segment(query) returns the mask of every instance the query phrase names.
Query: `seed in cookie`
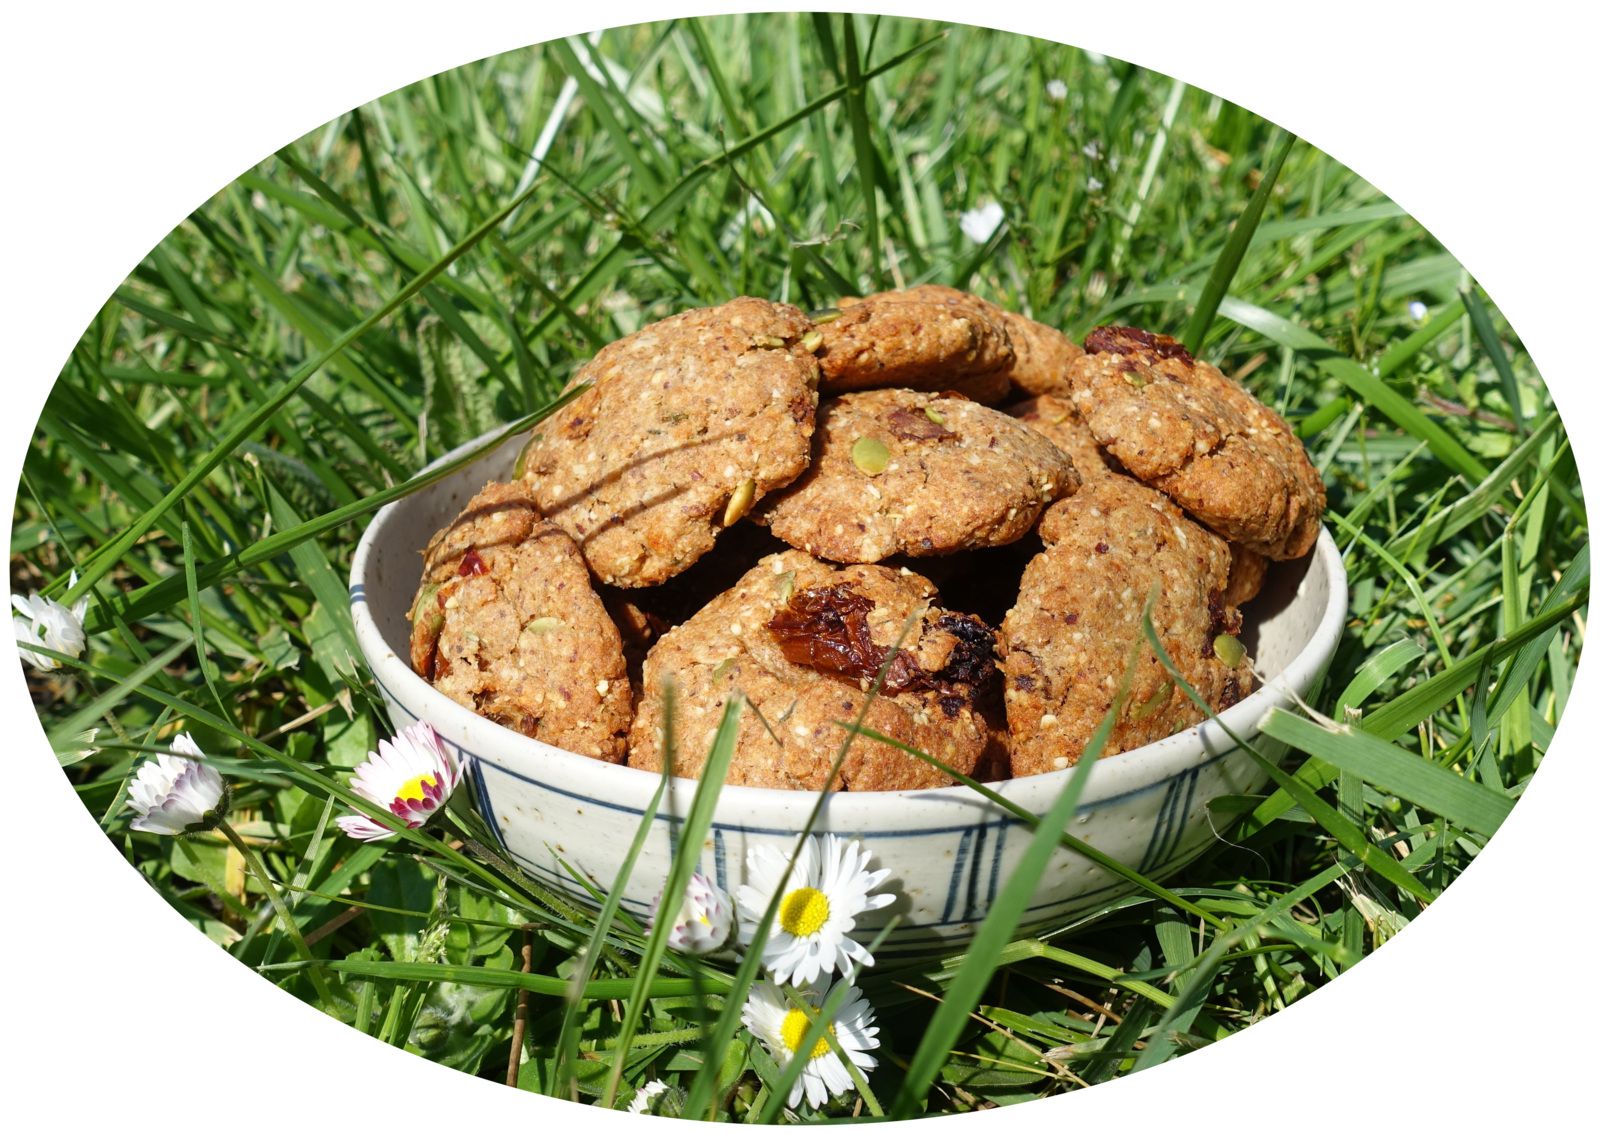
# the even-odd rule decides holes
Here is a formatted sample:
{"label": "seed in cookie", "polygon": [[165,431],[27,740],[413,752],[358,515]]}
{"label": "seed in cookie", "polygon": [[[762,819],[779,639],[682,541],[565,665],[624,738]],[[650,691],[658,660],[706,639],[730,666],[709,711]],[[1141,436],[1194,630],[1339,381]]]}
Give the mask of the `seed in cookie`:
{"label": "seed in cookie", "polygon": [[[740,722],[728,783],[819,791],[850,730],[865,708],[864,726],[969,774],[989,746],[996,679],[993,632],[977,618],[940,608],[933,585],[917,574],[875,565],[836,567],[794,550],[765,557],[730,589],[659,640],[645,662],[641,703],[630,737],[629,765],[659,772],[664,761],[660,688],[669,677],[677,686],[675,773],[698,778],[727,701],[737,691],[748,700]],[[951,783],[950,777],[901,749],[855,734],[834,787],[862,791],[933,787]]]}
{"label": "seed in cookie", "polygon": [[1125,477],[1091,480],[1074,496],[1051,507],[1039,528],[1046,549],[1025,570],[1016,602],[1002,624],[1000,642],[1013,775],[1029,775],[1065,768],[1076,763],[1114,699],[1131,651],[1138,647],[1131,684],[1102,755],[1112,755],[1152,742],[1202,721],[1203,713],[1175,685],[1144,637],[1141,619],[1152,588],[1160,588],[1151,613],[1153,629],[1180,673],[1218,712],[1235,703],[1251,689],[1251,673],[1241,654],[1231,666],[1216,646],[1221,637],[1238,636],[1240,613],[1224,601],[1230,559],[1226,543],[1191,520],[1161,494]]}
{"label": "seed in cookie", "polygon": [[1081,481],[1071,461],[1044,437],[1003,413],[965,399],[897,389],[856,392],[825,401],[820,409],[815,458],[809,470],[796,483],[775,495],[759,516],[779,538],[818,557],[845,563],[874,563],[892,555],[937,556],[965,549],[1007,544],[1025,535],[1049,503],[1073,492]]}
{"label": "seed in cookie", "polygon": [[1210,364],[1195,359],[1173,338],[1133,328],[1099,327],[1085,339],[1086,354],[1068,367],[1074,403],[1096,439],[1134,477],[1162,491],[1216,533],[1270,559],[1293,559],[1307,553],[1315,542],[1325,503],[1324,485],[1301,444],[1283,419]]}
{"label": "seed in cookie", "polygon": [[1015,357],[999,309],[972,295],[939,285],[922,286],[840,301],[839,314],[819,326],[822,338],[818,352],[824,393],[891,387],[944,390],[952,389],[985,402],[1003,399],[1011,386],[1005,376]]}
{"label": "seed in cookie", "polygon": [[707,553],[717,536],[770,492],[792,481],[809,464],[817,396],[818,362],[802,342],[812,326],[796,307],[746,297],[715,307],[688,311],[648,326],[602,349],[573,378],[593,385],[535,429],[523,462],[526,478],[544,514],[576,540],[599,580],[622,587],[645,587],[670,578]]}
{"label": "seed in cookie", "polygon": [[622,761],[632,712],[632,697],[618,632],[591,586],[588,572],[573,540],[553,524],[541,518],[525,483],[491,483],[472,499],[452,523],[433,537],[424,554],[424,576],[412,610],[411,657],[413,668],[453,701],[505,726],[559,748],[611,762]]}

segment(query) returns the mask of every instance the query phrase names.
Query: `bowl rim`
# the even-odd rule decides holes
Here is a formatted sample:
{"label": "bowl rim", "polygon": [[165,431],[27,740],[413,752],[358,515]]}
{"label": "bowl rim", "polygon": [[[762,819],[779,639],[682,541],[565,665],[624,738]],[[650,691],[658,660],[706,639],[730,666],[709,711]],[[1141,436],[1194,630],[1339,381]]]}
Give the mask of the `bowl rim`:
{"label": "bowl rim", "polygon": [[[385,504],[367,525],[350,564],[349,599],[357,642],[377,685],[388,700],[436,726],[452,743],[476,730],[482,741],[471,754],[524,781],[620,810],[641,814],[662,780],[659,773],[606,762],[551,746],[481,717],[438,692],[410,668],[409,659],[390,647],[370,609],[366,594],[368,561],[408,498]],[[1236,748],[1229,732],[1248,740],[1259,735],[1258,723],[1269,709],[1293,705],[1313,685],[1338,644],[1348,608],[1348,581],[1340,551],[1325,525],[1320,531],[1307,571],[1321,568],[1327,575],[1328,601],[1304,646],[1275,674],[1237,704],[1198,725],[1094,764],[1080,800],[1079,811],[1142,795],[1183,774],[1223,758]],[[900,808],[925,814],[929,805],[997,812],[999,807],[972,788],[957,786],[887,791],[832,791],[817,830],[881,826],[885,810]],[[817,792],[724,784],[713,809],[716,816],[771,817],[774,830],[795,830],[790,818],[796,807],[811,808]],[[1075,767],[985,784],[989,790],[1036,811],[1045,811],[1076,771]],[[658,813],[663,817],[688,806],[698,781],[674,776]],[[461,456],[494,436],[492,431],[445,454],[424,468],[424,473]],[[485,449],[481,460],[491,460],[521,435],[508,434],[499,444]],[[416,490],[418,494],[438,491],[449,479]]]}

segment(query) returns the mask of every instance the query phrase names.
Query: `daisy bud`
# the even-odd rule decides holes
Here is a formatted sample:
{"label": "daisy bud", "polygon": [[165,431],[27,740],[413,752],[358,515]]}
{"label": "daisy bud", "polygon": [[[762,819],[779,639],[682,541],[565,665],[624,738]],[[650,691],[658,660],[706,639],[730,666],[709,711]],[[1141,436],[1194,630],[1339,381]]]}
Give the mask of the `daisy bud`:
{"label": "daisy bud", "polygon": [[[433,727],[425,722],[419,722],[403,730],[393,741],[379,741],[379,749],[353,771],[351,790],[401,820],[408,828],[419,828],[445,804],[461,780],[460,768]],[[362,814],[343,816],[336,821],[345,834],[364,842],[391,837],[395,832]]]}
{"label": "daisy bud", "polygon": [[[716,952],[729,940],[733,923],[733,904],[729,895],[703,874],[696,872],[689,878],[682,905],[667,937],[668,943],[675,949],[684,953],[704,955]],[[652,925],[658,916],[662,896],[657,896],[651,912]]]}
{"label": "daisy bud", "polygon": [[170,746],[173,751],[143,763],[128,788],[128,800],[138,815],[130,823],[134,830],[172,836],[182,836],[212,829],[222,820],[227,810],[228,793],[220,774],[202,761],[204,755],[187,732],[173,739]]}
{"label": "daisy bud", "polygon": [[[14,632],[22,659],[40,671],[54,671],[61,666],[60,660],[29,650],[30,646],[40,646],[74,657],[81,657],[87,642],[83,622],[87,609],[88,598],[81,599],[70,608],[55,600],[43,597],[35,592],[27,599],[12,595],[12,605],[18,613],[13,620]],[[69,579],[69,587],[76,585],[78,576],[74,570]]]}

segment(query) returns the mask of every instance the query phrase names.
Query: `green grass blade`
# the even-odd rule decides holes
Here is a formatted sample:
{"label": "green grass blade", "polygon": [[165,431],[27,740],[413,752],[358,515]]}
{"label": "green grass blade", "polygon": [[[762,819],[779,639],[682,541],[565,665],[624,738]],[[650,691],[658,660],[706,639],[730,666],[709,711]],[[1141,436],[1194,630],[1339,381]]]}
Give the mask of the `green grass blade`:
{"label": "green grass blade", "polygon": [[1199,354],[1220,305],[1251,243],[1288,154],[1297,140],[1293,134],[1284,133],[1273,152],[1268,164],[1243,213],[1233,227],[1228,240],[1211,271],[1183,333],[1182,340],[1191,353]]}
{"label": "green grass blade", "polygon": [[1129,654],[1113,703],[1100,723],[1052,807],[1041,820],[1023,854],[996,897],[968,951],[966,959],[921,1037],[889,1114],[896,1119],[912,1118],[921,1109],[935,1078],[998,965],[1001,953],[1030,901],[1054,851],[1061,833],[1074,815],[1094,765],[1106,743],[1125,702],[1135,668],[1136,653],[1141,644]]}
{"label": "green grass blade", "polygon": [[[663,888],[660,910],[674,916],[681,905],[691,874],[697,869],[702,846],[710,829],[715,804],[733,756],[740,718],[744,703],[742,697],[735,695],[728,700],[700,777],[677,843],[677,850]],[[648,938],[635,980],[642,988],[652,982],[665,950],[674,919],[669,916],[657,918]],[[619,1047],[627,1047],[638,1027],[647,998],[636,993],[630,1000],[617,1041]],[[622,1063],[614,1062],[603,1096],[603,1106],[612,1107],[621,1080]]]}
{"label": "green grass blade", "polygon": [[1325,762],[1465,828],[1491,836],[1510,813],[1512,799],[1357,729],[1331,730],[1274,707],[1260,723],[1263,732]]}

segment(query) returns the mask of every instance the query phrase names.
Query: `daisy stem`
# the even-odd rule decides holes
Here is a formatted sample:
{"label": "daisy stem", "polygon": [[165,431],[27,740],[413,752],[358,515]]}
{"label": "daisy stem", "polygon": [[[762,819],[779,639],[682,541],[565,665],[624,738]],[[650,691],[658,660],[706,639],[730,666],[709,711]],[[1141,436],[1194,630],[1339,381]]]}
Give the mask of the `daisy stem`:
{"label": "daisy stem", "polygon": [[302,958],[310,964],[306,971],[326,1011],[332,1012],[336,1001],[323,973],[297,925],[283,901],[279,891],[258,856],[229,824],[225,820],[218,822],[218,828],[242,857],[247,867],[261,884],[293,945]]}

